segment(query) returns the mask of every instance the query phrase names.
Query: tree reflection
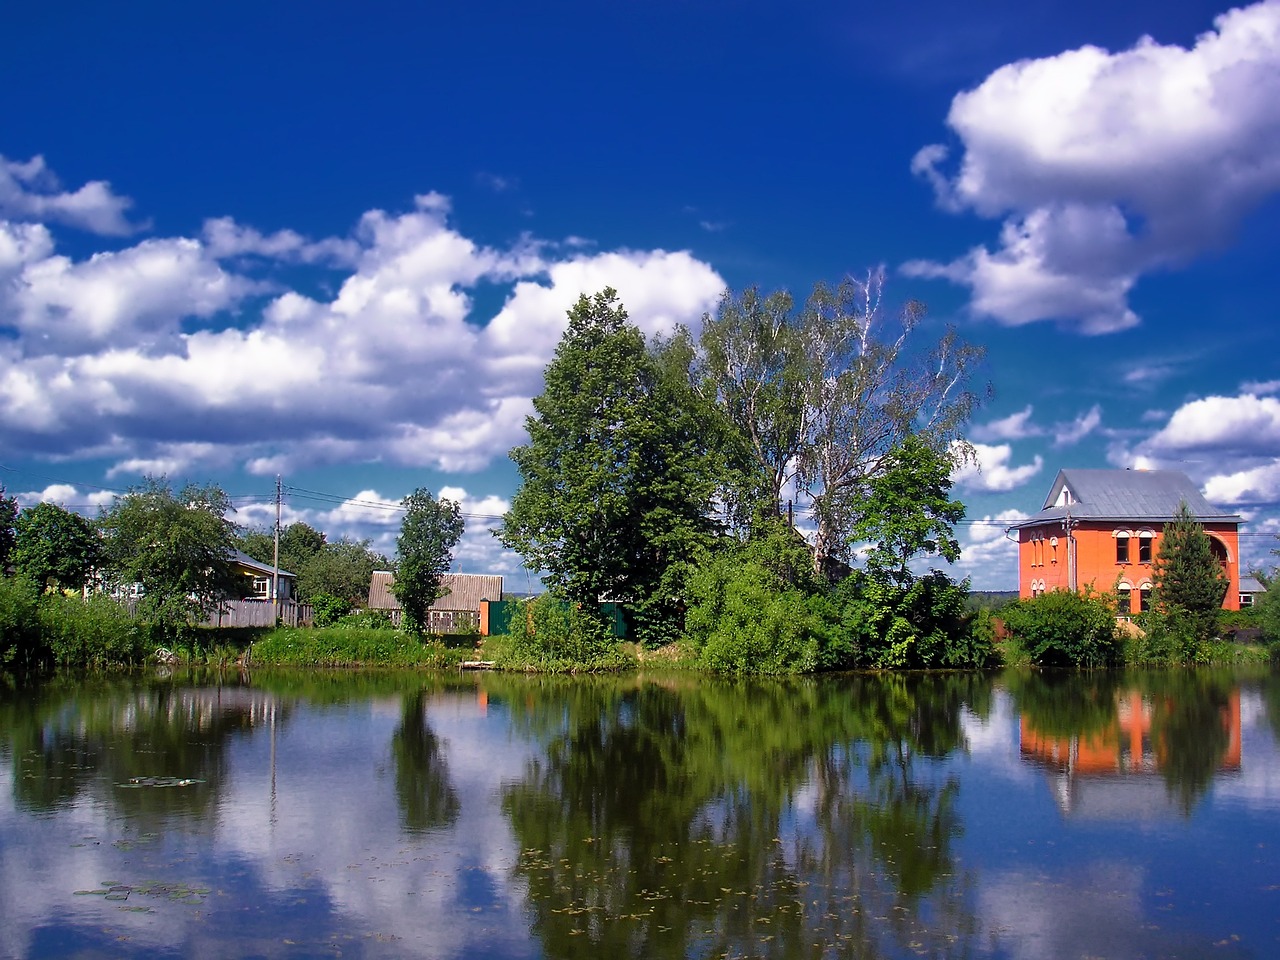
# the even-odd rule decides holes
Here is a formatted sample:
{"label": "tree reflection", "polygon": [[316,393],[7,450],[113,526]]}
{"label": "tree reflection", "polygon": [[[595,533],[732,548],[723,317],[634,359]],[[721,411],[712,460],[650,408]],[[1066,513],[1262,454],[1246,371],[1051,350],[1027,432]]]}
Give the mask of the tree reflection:
{"label": "tree reflection", "polygon": [[[1238,681],[1230,674],[1208,670],[1089,674],[1010,674],[1006,680],[1021,715],[1022,754],[1068,778],[1059,798],[1065,812],[1073,812],[1091,791],[1102,791],[1107,778],[1157,776],[1163,779],[1170,802],[1181,813],[1188,816],[1220,770],[1239,766],[1240,722]],[[1131,796],[1134,818],[1149,812],[1140,793]],[[1122,815],[1126,809],[1113,789],[1107,806],[1114,815]]]}
{"label": "tree reflection", "polygon": [[[182,688],[166,682],[102,682],[52,683],[32,693],[17,695],[3,705],[2,729],[12,757],[15,800],[28,810],[43,811],[68,804],[87,794],[133,816],[160,818],[172,815],[199,819],[214,807],[225,772],[227,744],[234,735],[248,731],[264,717],[262,700],[240,686]],[[183,789],[169,786],[180,782],[188,784]]]}
{"label": "tree reflection", "polygon": [[652,682],[637,678],[514,689],[501,677],[485,682],[493,698],[509,697],[544,744],[543,753],[505,793],[504,807],[523,852],[515,871],[526,882],[532,927],[549,956],[671,957],[740,955],[789,957],[822,954],[876,956],[887,938],[948,955],[953,941],[972,929],[964,904],[965,879],[956,870],[950,842],[961,831],[955,801],[958,786],[935,761],[963,748],[961,713],[977,701],[984,711],[989,680],[956,677],[889,678],[881,691],[878,678],[767,683],[721,683],[699,677]]}
{"label": "tree reflection", "polygon": [[428,692],[422,688],[404,696],[401,721],[392,738],[392,754],[395,764],[395,787],[404,826],[411,833],[420,833],[447,826],[455,821],[459,812],[459,800],[450,781],[447,763],[439,740],[429,725],[426,714]]}

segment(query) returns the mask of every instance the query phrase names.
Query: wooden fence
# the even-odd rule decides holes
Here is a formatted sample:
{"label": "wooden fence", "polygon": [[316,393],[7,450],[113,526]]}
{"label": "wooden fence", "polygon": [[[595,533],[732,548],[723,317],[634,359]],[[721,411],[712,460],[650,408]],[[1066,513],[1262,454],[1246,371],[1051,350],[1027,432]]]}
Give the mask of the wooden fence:
{"label": "wooden fence", "polygon": [[289,600],[281,601],[277,606],[266,600],[235,600],[224,602],[218,612],[212,614],[199,625],[207,627],[270,627],[275,625],[275,616],[278,608],[280,623],[287,627],[310,626],[312,622],[312,609],[310,604],[304,604]]}

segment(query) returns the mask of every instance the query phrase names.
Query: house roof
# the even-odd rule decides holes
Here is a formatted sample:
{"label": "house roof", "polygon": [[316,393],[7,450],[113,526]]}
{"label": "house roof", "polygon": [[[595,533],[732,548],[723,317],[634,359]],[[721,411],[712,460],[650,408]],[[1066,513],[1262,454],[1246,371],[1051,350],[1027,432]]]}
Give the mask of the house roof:
{"label": "house roof", "polygon": [[[264,564],[254,559],[247,554],[237,549],[233,549],[231,558],[234,563],[259,573],[271,575],[277,571],[271,564]],[[296,574],[280,568],[278,572],[281,578],[296,579]]]}
{"label": "house roof", "polygon": [[1257,578],[1248,576],[1241,576],[1239,583],[1239,593],[1245,593],[1260,594],[1266,592],[1266,588]]}
{"label": "house roof", "polygon": [[[433,603],[429,609],[439,611],[454,610],[479,611],[481,600],[501,600],[503,596],[503,577],[499,575],[486,575],[455,573],[446,573],[442,578],[441,586],[446,592]],[[391,591],[391,586],[394,582],[394,574],[389,571],[374,571],[371,580],[368,602],[368,609],[398,610],[402,606]]]}
{"label": "house roof", "polygon": [[1116,520],[1164,523],[1174,520],[1181,502],[1185,502],[1198,521],[1239,523],[1241,518],[1209,503],[1191,479],[1179,471],[1157,470],[1124,470],[1072,469],[1059,472],[1039,514],[1013,525],[1015,529],[1063,519],[1068,516],[1077,520]]}

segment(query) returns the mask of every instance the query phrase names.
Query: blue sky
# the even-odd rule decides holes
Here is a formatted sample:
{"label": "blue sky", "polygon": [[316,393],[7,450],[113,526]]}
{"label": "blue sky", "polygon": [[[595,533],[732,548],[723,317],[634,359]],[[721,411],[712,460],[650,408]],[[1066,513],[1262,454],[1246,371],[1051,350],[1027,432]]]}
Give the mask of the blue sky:
{"label": "blue sky", "polygon": [[288,488],[284,517],[393,548],[399,499],[419,485],[461,500],[471,520],[455,566],[525,577],[487,532],[517,485],[505,451],[523,440],[523,420],[575,296],[614,285],[642,330],[696,323],[725,287],[808,288],[885,264],[889,302],[920,298],[931,308],[924,338],[952,323],[989,352],[979,380],[994,391],[969,430],[982,467],[957,474],[957,492],[969,509],[958,571],[982,589],[1014,588],[1017,569],[1004,526],[1038,509],[1059,467],[1165,467],[1187,471],[1211,499],[1247,517],[1244,565],[1266,563],[1280,525],[1280,366],[1275,317],[1280,291],[1280,0],[1233,8],[1205,3],[782,3],[654,0],[648,3],[303,4],[29,4],[7,14],[0,136],[0,481],[26,504],[45,498],[90,511],[150,473],[221,485],[236,498],[241,523],[268,524],[276,473]]}

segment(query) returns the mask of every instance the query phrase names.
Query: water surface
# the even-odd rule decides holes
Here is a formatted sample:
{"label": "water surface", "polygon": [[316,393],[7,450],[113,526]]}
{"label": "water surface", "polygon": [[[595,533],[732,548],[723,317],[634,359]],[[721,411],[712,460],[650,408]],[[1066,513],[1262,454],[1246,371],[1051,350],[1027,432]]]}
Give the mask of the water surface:
{"label": "water surface", "polygon": [[579,679],[405,674],[234,675],[56,683],[0,698],[0,957],[285,957],[704,958],[721,957],[1232,958],[1280,956],[1280,756],[1280,677],[1272,673],[1178,672],[1055,678],[1023,675],[849,676],[785,682],[729,682],[682,675]]}

